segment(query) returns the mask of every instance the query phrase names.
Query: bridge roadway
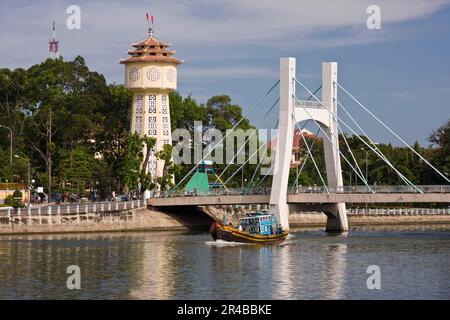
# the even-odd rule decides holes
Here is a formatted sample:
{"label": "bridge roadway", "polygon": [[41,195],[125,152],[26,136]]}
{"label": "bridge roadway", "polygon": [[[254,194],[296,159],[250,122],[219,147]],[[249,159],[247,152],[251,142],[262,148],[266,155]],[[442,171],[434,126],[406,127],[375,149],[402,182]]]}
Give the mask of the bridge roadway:
{"label": "bridge roadway", "polygon": [[[287,197],[288,204],[303,203],[423,203],[427,202],[444,203],[450,203],[450,194],[444,193],[410,194],[400,193],[396,194],[392,193],[384,194],[346,194],[332,193],[328,194],[312,193],[302,193],[298,194],[289,194]],[[270,194],[254,194],[252,195],[219,195],[197,196],[169,197],[155,197],[147,200],[147,204],[154,207],[163,206],[191,206],[214,205],[252,204],[268,204],[270,199]]]}

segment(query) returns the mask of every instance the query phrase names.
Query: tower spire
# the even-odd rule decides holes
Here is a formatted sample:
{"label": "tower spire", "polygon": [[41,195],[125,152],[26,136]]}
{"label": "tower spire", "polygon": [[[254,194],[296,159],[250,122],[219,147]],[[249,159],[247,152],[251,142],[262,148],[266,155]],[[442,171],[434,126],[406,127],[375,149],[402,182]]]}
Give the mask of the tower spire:
{"label": "tower spire", "polygon": [[59,56],[58,47],[59,41],[56,40],[56,33],[55,22],[53,19],[52,24],[52,38],[49,42],[49,54],[50,58],[55,59],[57,59]]}

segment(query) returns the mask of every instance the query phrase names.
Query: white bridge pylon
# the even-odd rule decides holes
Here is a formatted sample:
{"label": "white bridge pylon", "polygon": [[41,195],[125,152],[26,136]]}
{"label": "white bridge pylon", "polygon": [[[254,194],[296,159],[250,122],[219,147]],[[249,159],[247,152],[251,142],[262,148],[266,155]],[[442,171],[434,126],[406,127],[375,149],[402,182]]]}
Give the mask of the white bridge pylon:
{"label": "white bridge pylon", "polygon": [[[295,99],[296,58],[280,58],[280,79],[279,122],[278,138],[270,200],[271,209],[277,216],[284,230],[289,230],[289,207],[287,203],[288,183],[295,123],[307,120],[312,120],[320,125],[323,133],[328,136],[323,141],[328,187],[330,191],[336,190],[343,185],[338,136],[338,119],[334,116],[337,112],[337,62],[322,62],[322,97],[321,102],[299,101]],[[345,203],[336,203],[330,206],[328,203],[324,212],[327,216],[326,231],[348,231],[348,224]]]}

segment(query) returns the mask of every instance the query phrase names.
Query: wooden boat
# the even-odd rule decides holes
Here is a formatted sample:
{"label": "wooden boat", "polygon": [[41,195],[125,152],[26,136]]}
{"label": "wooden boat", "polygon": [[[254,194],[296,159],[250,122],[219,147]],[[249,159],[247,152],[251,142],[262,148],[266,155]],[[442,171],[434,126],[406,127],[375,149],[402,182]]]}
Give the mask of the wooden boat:
{"label": "wooden boat", "polygon": [[217,222],[213,223],[211,227],[210,232],[214,240],[221,240],[231,242],[256,243],[267,244],[279,243],[285,240],[288,234],[288,232],[282,230],[281,226],[279,226],[274,215],[260,212],[256,212],[251,214],[247,217],[240,219],[238,228],[234,228],[233,226],[221,224]]}

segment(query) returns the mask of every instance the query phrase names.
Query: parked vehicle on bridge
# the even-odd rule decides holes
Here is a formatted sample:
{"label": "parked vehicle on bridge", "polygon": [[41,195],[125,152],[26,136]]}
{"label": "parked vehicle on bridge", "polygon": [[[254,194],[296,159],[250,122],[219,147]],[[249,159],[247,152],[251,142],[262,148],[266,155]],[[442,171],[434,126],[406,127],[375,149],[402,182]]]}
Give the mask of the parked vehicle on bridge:
{"label": "parked vehicle on bridge", "polygon": [[80,202],[80,197],[77,195],[73,193],[71,193],[70,195],[69,193],[67,200],[71,203]]}
{"label": "parked vehicle on bridge", "polygon": [[47,201],[47,195],[45,193],[41,192],[38,193],[34,194],[33,194],[31,202],[34,204],[41,204]]}
{"label": "parked vehicle on bridge", "polygon": [[53,201],[57,203],[58,204],[62,203],[63,197],[62,193],[58,192],[52,192],[51,197],[51,201]]}
{"label": "parked vehicle on bridge", "polygon": [[231,224],[229,225],[220,224],[217,222],[213,223],[211,227],[210,232],[214,240],[222,240],[232,242],[257,243],[268,244],[280,243],[285,240],[289,232],[284,231],[274,215],[267,212],[254,212],[245,217],[240,219],[239,222],[238,228],[234,228]]}

